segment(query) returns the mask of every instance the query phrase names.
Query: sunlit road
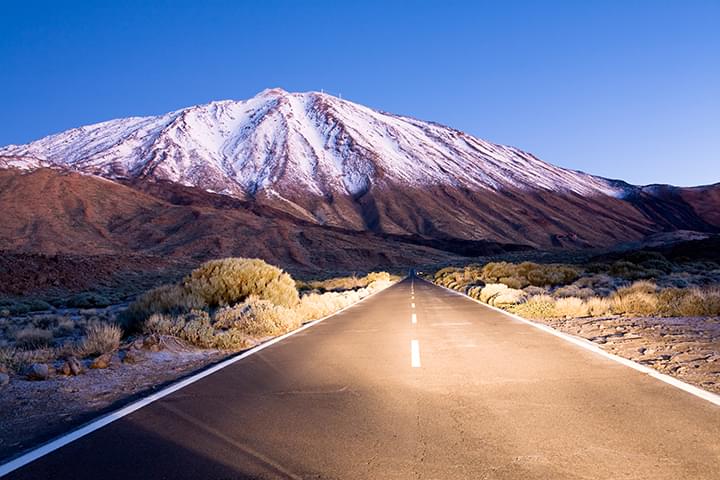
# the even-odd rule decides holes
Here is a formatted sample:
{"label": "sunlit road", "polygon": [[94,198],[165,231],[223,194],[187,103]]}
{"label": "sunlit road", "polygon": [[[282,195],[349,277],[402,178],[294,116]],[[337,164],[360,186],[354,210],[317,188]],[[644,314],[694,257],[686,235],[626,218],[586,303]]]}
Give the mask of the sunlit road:
{"label": "sunlit road", "polygon": [[720,408],[663,383],[426,282],[408,279],[360,304],[195,383],[9,474],[10,479],[233,479],[256,478],[363,479],[720,479]]}

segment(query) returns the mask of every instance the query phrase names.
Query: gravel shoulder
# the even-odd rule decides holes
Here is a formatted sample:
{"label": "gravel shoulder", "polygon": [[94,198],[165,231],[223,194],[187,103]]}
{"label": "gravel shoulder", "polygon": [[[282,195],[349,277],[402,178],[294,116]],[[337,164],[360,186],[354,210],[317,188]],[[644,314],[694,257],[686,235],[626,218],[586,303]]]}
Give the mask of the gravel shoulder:
{"label": "gravel shoulder", "polygon": [[720,317],[683,317],[661,318],[649,317],[639,318],[609,317],[607,318],[584,318],[533,320],[550,326],[560,331],[581,337],[594,342],[609,352],[634,361],[709,391],[720,394]]}
{"label": "gravel shoulder", "polygon": [[85,363],[82,374],[75,376],[66,376],[57,372],[44,381],[32,381],[20,376],[12,376],[8,385],[0,387],[0,459],[7,459],[64,433],[134,400],[160,389],[170,383],[226,358],[230,353],[216,350],[201,350],[188,347],[174,339],[159,339],[159,342],[149,342],[133,350],[133,364],[123,361],[127,351],[114,353],[107,368],[94,369]]}

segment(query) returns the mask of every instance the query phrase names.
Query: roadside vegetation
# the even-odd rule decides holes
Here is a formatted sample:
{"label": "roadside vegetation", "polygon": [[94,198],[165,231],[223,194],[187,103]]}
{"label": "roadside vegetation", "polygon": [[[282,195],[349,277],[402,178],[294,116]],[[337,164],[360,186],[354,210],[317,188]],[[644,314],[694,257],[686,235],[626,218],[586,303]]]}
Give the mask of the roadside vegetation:
{"label": "roadside vegetation", "polygon": [[[266,338],[288,332],[307,322],[324,317],[390,285],[398,278],[385,272],[375,272],[362,277],[344,277],[315,281],[297,282],[287,273],[258,259],[227,258],[206,262],[185,276],[181,281],[157,287],[142,294],[124,308],[85,308],[62,314],[47,313],[18,315],[6,309],[0,312],[0,375],[19,374],[32,379],[43,379],[60,373],[75,375],[88,368],[105,368],[112,363],[137,363],[145,351],[158,351],[164,343],[179,342],[191,348],[237,351],[254,345]],[[94,299],[83,299],[83,305],[93,304]]]}
{"label": "roadside vegetation", "polygon": [[592,263],[584,265],[492,262],[482,265],[473,264],[463,267],[446,267],[434,273],[430,279],[440,285],[460,291],[478,300],[533,319],[599,317],[612,315],[669,317],[720,316],[720,266],[712,262],[672,263],[657,252],[641,252],[623,260],[603,263]]}

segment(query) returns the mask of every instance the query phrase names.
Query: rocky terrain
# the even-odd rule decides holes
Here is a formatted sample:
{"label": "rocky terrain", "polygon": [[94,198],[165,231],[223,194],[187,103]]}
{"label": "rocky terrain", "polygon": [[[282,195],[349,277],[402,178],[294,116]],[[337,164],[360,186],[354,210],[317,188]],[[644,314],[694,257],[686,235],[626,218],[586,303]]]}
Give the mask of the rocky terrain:
{"label": "rocky terrain", "polygon": [[543,319],[542,322],[564,332],[579,336],[598,344],[607,351],[650,367],[710,391],[720,394],[720,317],[674,317],[668,318],[652,317],[626,318],[620,317],[598,318]]}
{"label": "rocky terrain", "polygon": [[[82,373],[78,375],[64,375],[60,372],[49,372],[46,379],[32,381],[21,378],[14,378],[6,385],[0,386],[0,458],[4,458],[53,438],[118,407],[132,399],[146,394],[227,356],[227,352],[189,348],[171,339],[162,339],[158,341],[130,345],[124,352],[112,355],[104,368],[91,368],[92,362],[88,361],[82,362]],[[128,359],[127,351],[135,359],[132,364]]]}

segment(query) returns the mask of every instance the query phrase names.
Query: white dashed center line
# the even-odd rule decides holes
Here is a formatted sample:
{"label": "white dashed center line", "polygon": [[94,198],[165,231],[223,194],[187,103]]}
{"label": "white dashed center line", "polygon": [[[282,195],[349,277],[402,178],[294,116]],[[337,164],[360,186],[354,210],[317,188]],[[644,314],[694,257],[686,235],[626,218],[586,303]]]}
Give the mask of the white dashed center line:
{"label": "white dashed center line", "polygon": [[420,360],[420,355],[419,344],[418,340],[411,340],[411,366],[414,368],[420,368],[421,365]]}
{"label": "white dashed center line", "polygon": [[415,303],[411,303],[411,308],[415,309],[413,308],[415,308]]}
{"label": "white dashed center line", "polygon": [[412,313],[411,318],[411,323],[416,324],[417,322],[417,317],[416,313]]}

